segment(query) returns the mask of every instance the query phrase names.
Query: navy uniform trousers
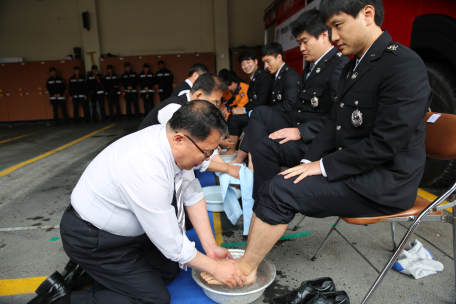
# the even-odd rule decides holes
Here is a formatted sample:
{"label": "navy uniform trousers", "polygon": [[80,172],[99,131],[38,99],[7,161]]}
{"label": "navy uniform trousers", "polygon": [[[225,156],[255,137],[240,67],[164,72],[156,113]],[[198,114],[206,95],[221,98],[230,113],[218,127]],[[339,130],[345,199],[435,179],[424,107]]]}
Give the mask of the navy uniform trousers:
{"label": "navy uniform trousers", "polygon": [[170,283],[179,275],[180,269],[178,263],[167,259],[153,244],[145,234],[134,237],[126,237],[115,235],[99,229],[89,223],[77,218],[68,207],[61,220],[61,234],[64,250],[71,260],[79,264],[96,282],[95,288],[91,293],[85,290],[71,292],[70,299],[60,303],[84,304],[126,304],[139,303],[143,304],[160,303],[170,303],[171,297],[165,285]]}

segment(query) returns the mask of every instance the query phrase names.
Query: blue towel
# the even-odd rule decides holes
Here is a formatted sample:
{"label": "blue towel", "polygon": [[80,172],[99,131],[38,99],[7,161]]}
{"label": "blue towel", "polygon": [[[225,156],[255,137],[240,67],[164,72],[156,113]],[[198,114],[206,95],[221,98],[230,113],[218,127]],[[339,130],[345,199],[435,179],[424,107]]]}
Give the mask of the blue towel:
{"label": "blue towel", "polygon": [[[242,167],[241,168],[239,173],[240,179],[237,179],[225,173],[219,175],[219,180],[221,188],[224,207],[224,210],[228,218],[234,226],[243,213],[244,226],[243,229],[243,235],[248,235],[251,220],[253,213],[253,209],[254,201],[252,197],[253,187],[253,172],[244,165],[246,164],[234,164]],[[236,194],[233,189],[228,185],[233,184],[241,185],[242,209],[239,204]]]}

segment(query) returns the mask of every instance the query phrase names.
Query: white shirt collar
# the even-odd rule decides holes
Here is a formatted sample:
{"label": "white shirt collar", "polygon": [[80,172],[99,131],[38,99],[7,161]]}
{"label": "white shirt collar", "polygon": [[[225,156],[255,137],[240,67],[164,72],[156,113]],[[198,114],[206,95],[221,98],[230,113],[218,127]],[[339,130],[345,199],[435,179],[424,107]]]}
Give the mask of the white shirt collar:
{"label": "white shirt collar", "polygon": [[189,79],[186,79],[185,81],[190,87],[191,89],[193,85],[193,84]]}
{"label": "white shirt collar", "polygon": [[276,80],[281,70],[285,64],[284,62],[281,67],[279,69],[275,75],[275,78]]}
{"label": "white shirt collar", "polygon": [[190,94],[191,93],[186,93],[187,101],[190,102],[191,101]]}
{"label": "white shirt collar", "polygon": [[318,60],[313,63],[315,67],[321,59],[335,47],[333,45],[326,53],[321,56]]}

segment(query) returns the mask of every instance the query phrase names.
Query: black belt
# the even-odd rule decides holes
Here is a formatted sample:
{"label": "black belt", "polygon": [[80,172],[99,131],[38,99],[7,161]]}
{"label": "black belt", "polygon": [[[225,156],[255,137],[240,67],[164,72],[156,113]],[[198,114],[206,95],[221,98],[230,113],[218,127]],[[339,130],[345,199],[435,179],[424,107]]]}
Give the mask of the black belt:
{"label": "black belt", "polygon": [[70,203],[69,210],[69,212],[73,214],[76,217],[84,222],[85,222],[90,225],[92,225],[91,223],[83,219],[77,212]]}

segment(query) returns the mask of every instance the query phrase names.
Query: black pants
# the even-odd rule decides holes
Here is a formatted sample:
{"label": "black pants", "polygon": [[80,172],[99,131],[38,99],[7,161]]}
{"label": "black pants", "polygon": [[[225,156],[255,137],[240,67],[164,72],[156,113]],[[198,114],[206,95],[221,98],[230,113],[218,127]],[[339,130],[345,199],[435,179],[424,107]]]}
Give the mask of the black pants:
{"label": "black pants", "polygon": [[259,200],[256,200],[253,209],[257,217],[263,221],[271,225],[282,224],[289,224],[297,212],[310,217],[321,218],[332,216],[351,217],[367,217],[387,215],[402,212],[402,209],[381,205],[374,202],[362,196],[341,181],[330,182],[327,178],[321,175],[315,176],[309,176],[297,184],[294,184],[295,177],[287,179],[279,175],[264,183],[260,189]]}
{"label": "black pants", "polygon": [[138,95],[136,91],[134,92],[125,92],[126,110],[127,114],[127,118],[130,119],[132,118],[131,107],[131,103],[133,103],[135,113],[134,111],[134,113],[136,118],[139,118],[139,112]]}
{"label": "black pants", "polygon": [[233,115],[233,114],[229,116],[228,121],[229,134],[233,136],[237,136],[239,137],[242,133],[244,129],[248,124],[249,122],[249,118],[248,114]]}
{"label": "black pants", "polygon": [[106,118],[104,100],[104,94],[97,94],[96,92],[90,94],[91,105],[92,111],[92,115],[91,119],[95,121],[97,120],[96,117],[96,116],[97,110],[96,112],[97,107],[97,103],[99,104],[101,119],[101,120],[105,120]]}
{"label": "black pants", "polygon": [[249,120],[247,128],[245,130],[245,135],[243,140],[240,146],[240,149],[246,152],[251,152],[255,145],[258,140],[278,130],[285,128],[289,128],[297,126],[292,122],[291,116],[276,110],[271,107],[267,106],[260,106],[255,108]]}
{"label": "black pants", "polygon": [[170,283],[178,276],[180,271],[178,263],[169,260],[156,248],[145,234],[135,237],[124,237],[115,235],[99,229],[83,221],[70,212],[68,207],[63,216],[61,223],[61,235],[64,249],[71,260],[77,263],[98,283],[97,287],[101,284],[103,288],[96,288],[92,292],[84,291],[76,291],[71,293],[71,304],[87,303],[108,304],[139,303],[143,304],[156,303],[170,303],[171,297],[165,285]]}
{"label": "black pants", "polygon": [[58,107],[60,106],[65,123],[69,122],[68,121],[68,115],[66,110],[66,106],[65,99],[58,99],[56,100],[51,100],[51,103],[53,107],[54,119],[57,124],[59,124],[59,120]]}
{"label": "black pants", "polygon": [[170,97],[172,92],[172,88],[170,89],[165,89],[161,91],[159,91],[160,102],[162,102]]}
{"label": "black pants", "polygon": [[116,109],[116,111],[115,115],[117,119],[120,119],[121,115],[121,112],[119,102],[119,95],[117,94],[111,94],[113,95],[108,94],[107,96],[109,112],[110,119],[113,119],[114,117],[114,105]]}
{"label": "black pants", "polygon": [[86,99],[82,97],[74,97],[72,98],[73,102],[73,118],[75,122],[78,122],[79,120],[79,103],[82,106],[84,114],[84,118],[86,122],[90,120],[90,117],[88,104]]}
{"label": "black pants", "polygon": [[154,107],[154,93],[150,92],[148,93],[141,93],[141,97],[143,101],[145,114],[146,116]]}

